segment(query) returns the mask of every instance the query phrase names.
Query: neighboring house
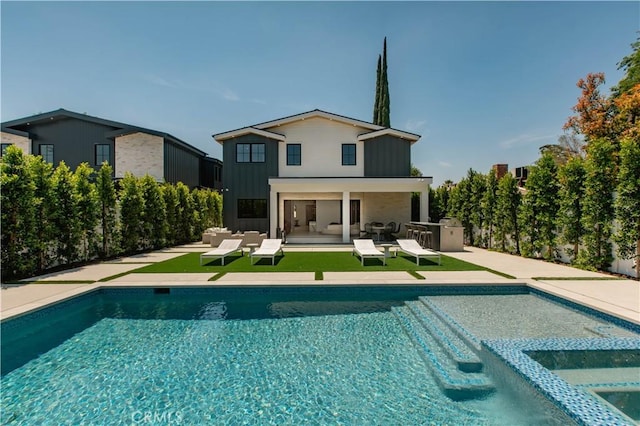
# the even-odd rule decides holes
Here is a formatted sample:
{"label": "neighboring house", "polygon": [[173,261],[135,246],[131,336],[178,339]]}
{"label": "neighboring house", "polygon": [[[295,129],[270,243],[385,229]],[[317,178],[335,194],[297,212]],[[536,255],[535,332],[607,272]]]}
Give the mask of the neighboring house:
{"label": "neighboring house", "polygon": [[304,232],[310,241],[321,241],[310,237],[326,235],[347,243],[362,230],[366,222],[405,223],[411,220],[411,192],[421,192],[421,221],[427,221],[429,184],[433,181],[431,177],[411,177],[411,146],[420,139],[418,135],[318,110],[308,112],[214,135],[215,140],[223,145],[224,223],[229,229],[268,231],[273,238],[283,229],[291,236]]}
{"label": "neighboring house", "polygon": [[[42,155],[45,160],[55,165],[62,161],[74,170],[80,163],[85,162],[97,170],[105,160],[114,168],[114,178],[123,178],[126,172],[130,172],[137,176],[150,175],[160,182],[176,183],[180,181],[191,187],[203,186],[213,188],[222,186],[221,182],[215,182],[216,169],[221,169],[222,165],[219,160],[207,158],[206,153],[169,134],[136,126],[95,117],[61,109],[49,112],[2,123],[1,146],[3,153],[7,145],[14,144],[28,154]],[[217,175],[221,176],[221,171],[217,170]]]}

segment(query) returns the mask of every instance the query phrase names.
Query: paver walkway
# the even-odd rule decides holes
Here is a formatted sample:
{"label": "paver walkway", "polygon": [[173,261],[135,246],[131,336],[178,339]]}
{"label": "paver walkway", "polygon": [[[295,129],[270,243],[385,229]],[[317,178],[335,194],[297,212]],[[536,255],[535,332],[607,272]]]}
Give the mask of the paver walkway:
{"label": "paver walkway", "polygon": [[[610,275],[580,270],[569,266],[561,265],[499,253],[471,247],[466,247],[464,252],[450,253],[446,255],[516,277],[516,279],[508,279],[486,271],[418,272],[426,278],[420,281],[404,271],[360,272],[325,272],[323,281],[316,281],[313,273],[227,273],[216,281],[208,281],[214,274],[209,273],[143,274],[130,273],[106,282],[95,282],[101,279],[130,271],[146,265],[191,252],[205,252],[209,247],[201,244],[191,244],[140,255],[132,256],[37,277],[40,281],[86,281],[91,282],[86,284],[29,284],[4,288],[0,294],[0,317],[8,318],[98,287],[121,286],[195,285],[220,286],[249,284],[254,285],[329,285],[362,284],[366,285],[385,284],[446,285],[464,284],[471,285],[505,285],[522,283],[619,317],[640,324],[640,282],[633,280],[612,280]],[[335,250],[350,251],[352,247],[302,247],[290,246],[284,250],[299,251],[305,250],[318,251]],[[535,277],[547,277],[541,280]]]}

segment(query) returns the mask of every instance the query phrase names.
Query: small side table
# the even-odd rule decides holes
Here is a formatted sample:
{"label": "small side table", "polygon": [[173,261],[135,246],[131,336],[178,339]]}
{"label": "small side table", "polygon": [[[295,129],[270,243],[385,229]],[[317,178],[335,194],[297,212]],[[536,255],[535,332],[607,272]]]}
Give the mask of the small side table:
{"label": "small side table", "polygon": [[[385,258],[389,258],[393,256],[392,255],[390,251],[390,248],[394,245],[389,243],[388,243],[379,244],[382,248],[383,246]],[[395,257],[394,255],[393,257]]]}
{"label": "small side table", "polygon": [[246,247],[249,248],[249,255],[253,254],[256,249],[259,245],[258,243],[248,243],[247,242]]}

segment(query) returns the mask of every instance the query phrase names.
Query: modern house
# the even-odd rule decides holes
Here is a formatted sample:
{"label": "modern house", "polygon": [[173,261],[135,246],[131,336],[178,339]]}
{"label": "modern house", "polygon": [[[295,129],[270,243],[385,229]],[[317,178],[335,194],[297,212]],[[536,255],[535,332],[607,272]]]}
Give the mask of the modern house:
{"label": "modern house", "polygon": [[9,144],[14,144],[28,154],[42,155],[45,160],[55,165],[63,160],[72,170],[84,161],[97,170],[105,160],[114,168],[114,178],[122,178],[128,171],[137,176],[148,174],[161,182],[176,183],[180,181],[191,187],[203,186],[211,188],[222,187],[220,180],[222,165],[220,161],[206,157],[206,153],[167,133],[69,111],[62,109],[5,122],[1,126],[2,153]]}
{"label": "modern house", "polygon": [[271,237],[276,237],[280,230],[285,230],[290,241],[307,242],[349,241],[360,234],[366,222],[396,223],[401,224],[411,221],[411,192],[421,193],[421,220],[427,221],[429,184],[433,181],[431,177],[411,177],[411,146],[420,139],[419,135],[358,120],[319,110],[314,110],[300,114],[213,135],[214,139],[223,146],[223,182],[224,224],[232,230],[256,230],[269,233]]}

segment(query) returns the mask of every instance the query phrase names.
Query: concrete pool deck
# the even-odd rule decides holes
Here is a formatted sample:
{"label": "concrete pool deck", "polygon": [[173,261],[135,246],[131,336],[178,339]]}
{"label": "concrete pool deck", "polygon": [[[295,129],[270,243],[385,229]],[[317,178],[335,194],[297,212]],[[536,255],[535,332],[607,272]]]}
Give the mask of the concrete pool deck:
{"label": "concrete pool deck", "polygon": [[[47,284],[23,284],[4,286],[0,294],[0,318],[5,319],[99,288],[137,286],[195,286],[276,285],[407,285],[505,285],[524,284],[640,325],[640,281],[628,279],[618,279],[606,274],[581,270],[568,266],[494,252],[473,247],[465,247],[465,251],[445,254],[516,278],[511,279],[485,271],[418,271],[426,279],[420,280],[404,271],[362,272],[325,272],[322,281],[316,281],[313,273],[258,273],[228,273],[216,281],[208,281],[215,273],[142,274],[130,272],[143,266],[162,261],[190,252],[206,251],[207,246],[200,244],[191,244],[105,262],[31,278],[27,281],[43,281]],[[329,247],[325,246],[307,247],[288,246],[284,250],[297,251],[351,251],[351,247],[344,246]],[[103,283],[98,280],[118,276]]]}

